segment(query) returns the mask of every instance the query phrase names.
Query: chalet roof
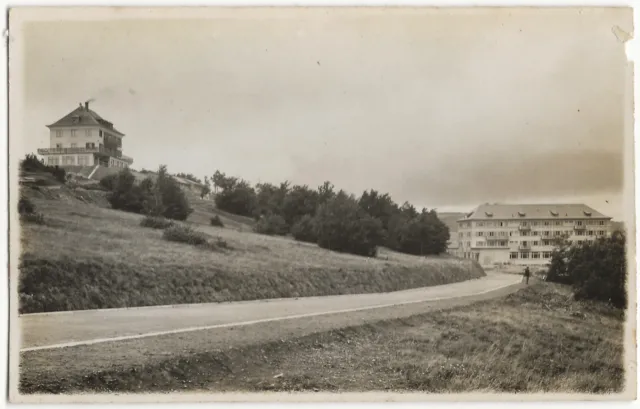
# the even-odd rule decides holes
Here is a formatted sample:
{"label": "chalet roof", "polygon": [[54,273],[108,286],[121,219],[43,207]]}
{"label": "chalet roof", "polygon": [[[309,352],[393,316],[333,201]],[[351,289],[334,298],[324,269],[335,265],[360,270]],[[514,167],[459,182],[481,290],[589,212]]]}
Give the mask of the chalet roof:
{"label": "chalet roof", "polygon": [[46,126],[50,128],[76,126],[100,126],[105,128],[120,136],[124,136],[124,134],[114,128],[112,123],[104,119],[94,111],[88,108],[88,105],[83,106],[81,105],[74,110],[51,125]]}
{"label": "chalet roof", "polygon": [[457,221],[474,220],[504,220],[515,219],[519,220],[536,219],[552,219],[556,218],[561,219],[612,219],[584,204],[484,204],[479,206],[474,210]]}

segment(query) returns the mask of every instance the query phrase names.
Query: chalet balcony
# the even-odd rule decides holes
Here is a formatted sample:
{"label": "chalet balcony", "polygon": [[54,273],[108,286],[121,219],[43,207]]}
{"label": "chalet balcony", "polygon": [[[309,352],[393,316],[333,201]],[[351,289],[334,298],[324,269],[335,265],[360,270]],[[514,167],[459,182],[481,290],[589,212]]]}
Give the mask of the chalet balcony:
{"label": "chalet balcony", "polygon": [[580,231],[585,230],[586,230],[586,226],[584,225],[575,225],[573,226],[574,230]]}
{"label": "chalet balcony", "polygon": [[531,226],[527,225],[520,225],[519,227],[518,225],[518,230],[521,231],[529,231],[531,230]]}
{"label": "chalet balcony", "polygon": [[122,154],[120,151],[106,148],[101,146],[97,146],[95,147],[82,147],[60,148],[42,148],[37,150],[38,153],[45,156],[48,155],[73,154],[79,154],[90,153],[101,154],[105,156],[111,156],[119,159],[130,164],[134,162],[132,158]]}
{"label": "chalet balcony", "polygon": [[531,249],[531,245],[529,244],[524,244],[520,243],[518,246],[518,250],[523,251],[530,251]]}

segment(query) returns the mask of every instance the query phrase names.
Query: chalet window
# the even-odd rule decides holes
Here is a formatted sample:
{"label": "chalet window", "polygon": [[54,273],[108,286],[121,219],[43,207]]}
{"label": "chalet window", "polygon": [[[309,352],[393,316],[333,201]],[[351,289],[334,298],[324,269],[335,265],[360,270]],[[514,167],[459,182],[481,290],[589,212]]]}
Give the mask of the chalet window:
{"label": "chalet window", "polygon": [[529,253],[523,252],[521,253],[520,254],[520,258],[523,259],[528,259],[529,257]]}
{"label": "chalet window", "polygon": [[87,142],[86,144],[86,148],[95,148],[95,143],[91,142]]}
{"label": "chalet window", "polygon": [[516,252],[511,252],[510,255],[510,259],[517,259],[518,257],[518,253]]}
{"label": "chalet window", "polygon": [[551,257],[551,253],[549,252],[544,252],[543,254],[543,258],[547,259]]}
{"label": "chalet window", "polygon": [[91,129],[86,129],[85,131],[85,135],[89,137],[93,134],[92,133]]}
{"label": "chalet window", "polygon": [[72,137],[76,137],[77,135],[77,130],[71,130],[71,135]]}
{"label": "chalet window", "polygon": [[56,137],[62,137],[63,133],[62,130],[56,130],[55,133]]}
{"label": "chalet window", "polygon": [[60,143],[57,143],[56,146],[56,148],[61,148],[64,146]]}
{"label": "chalet window", "polygon": [[540,257],[540,253],[538,252],[532,252],[531,254],[531,258],[535,259],[539,259]]}

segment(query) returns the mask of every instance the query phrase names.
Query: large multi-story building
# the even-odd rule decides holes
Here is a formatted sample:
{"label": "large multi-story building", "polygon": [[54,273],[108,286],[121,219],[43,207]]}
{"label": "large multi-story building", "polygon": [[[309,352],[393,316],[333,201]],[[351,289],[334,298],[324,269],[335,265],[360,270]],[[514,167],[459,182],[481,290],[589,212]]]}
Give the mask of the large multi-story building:
{"label": "large multi-story building", "polygon": [[82,104],[70,113],[48,127],[50,131],[50,148],[38,149],[38,153],[46,157],[46,164],[54,166],[98,166],[125,168],[133,163],[133,159],[122,154],[122,140],[124,134],[115,129],[112,123],[102,118],[95,112],[89,109],[89,102],[85,102],[84,107]]}
{"label": "large multi-story building", "polygon": [[593,240],[610,234],[611,218],[606,216],[583,204],[530,204],[526,205],[504,204],[483,204],[458,221],[457,243],[456,253],[458,257],[474,259],[485,265],[504,263],[523,265],[543,265],[548,263],[557,239],[564,238],[575,244]]}

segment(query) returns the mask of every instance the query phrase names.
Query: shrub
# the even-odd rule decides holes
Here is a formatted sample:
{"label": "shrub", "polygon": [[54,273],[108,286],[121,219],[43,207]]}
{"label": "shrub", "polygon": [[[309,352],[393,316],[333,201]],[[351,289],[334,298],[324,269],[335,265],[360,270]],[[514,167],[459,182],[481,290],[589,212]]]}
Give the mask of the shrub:
{"label": "shrub", "polygon": [[20,215],[27,214],[33,214],[35,211],[35,206],[28,198],[22,197],[21,197],[18,204],[18,210]]}
{"label": "shrub", "polygon": [[192,213],[193,209],[190,208],[188,200],[185,194],[179,186],[175,179],[170,176],[167,171],[166,166],[162,165],[159,169],[155,188],[160,196],[163,209],[162,215],[167,218],[177,220],[186,220],[188,216]]}
{"label": "shrub", "polygon": [[360,208],[355,198],[340,191],[335,197],[319,207],[316,217],[317,242],[320,247],[336,251],[372,257],[377,254],[377,246],[381,244],[383,239],[382,225],[380,221],[373,218]]}
{"label": "shrub", "polygon": [[164,230],[163,237],[165,240],[184,243],[194,245],[203,245],[207,244],[207,240],[205,235],[195,230],[188,226],[176,224]]}
{"label": "shrub", "polygon": [[100,179],[99,184],[104,188],[108,190],[114,190],[115,187],[119,176],[118,174],[110,174]]}
{"label": "shrub", "polygon": [[110,186],[111,192],[107,198],[113,209],[128,211],[136,213],[142,213],[145,208],[146,203],[149,199],[149,195],[138,186],[135,185],[135,176],[129,170],[125,168],[116,175],[113,180],[102,178],[101,183],[106,179],[108,180],[102,186]]}
{"label": "shrub", "polygon": [[549,270],[546,279],[550,281],[569,284],[573,287],[575,299],[592,299],[607,302],[619,308],[624,308],[627,302],[626,283],[626,261],[625,246],[626,238],[623,232],[615,232],[611,237],[601,238],[595,241],[571,246],[563,245],[553,252]]}
{"label": "shrub", "polygon": [[63,184],[66,182],[66,172],[64,169],[57,166],[48,166],[39,160],[36,155],[32,154],[27,154],[25,158],[21,161],[20,166],[21,171],[40,172],[46,172],[50,173],[54,176],[57,181]]}
{"label": "shrub", "polygon": [[221,237],[217,237],[215,243],[214,242],[215,247],[219,248],[228,249],[230,248],[226,240],[222,239]]}
{"label": "shrub", "polygon": [[258,221],[255,226],[255,230],[257,233],[269,235],[286,235],[288,232],[288,227],[283,217],[278,215],[271,214],[271,215],[262,216]]}
{"label": "shrub", "polygon": [[140,226],[157,229],[165,229],[170,227],[175,224],[171,221],[161,217],[147,216],[141,220]]}
{"label": "shrub", "polygon": [[309,215],[304,215],[298,222],[294,224],[291,230],[292,235],[296,240],[301,241],[315,243],[317,242],[317,236],[315,224],[315,219]]}
{"label": "shrub", "polygon": [[210,221],[210,225],[218,227],[224,227],[224,225],[222,221],[218,215],[213,216],[215,217],[211,217]]}

